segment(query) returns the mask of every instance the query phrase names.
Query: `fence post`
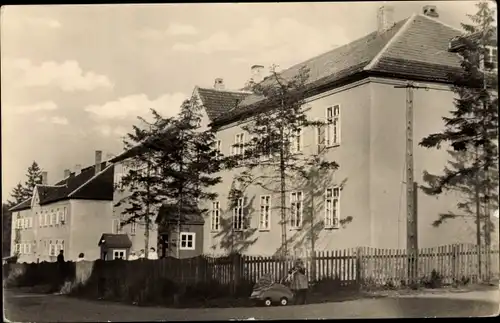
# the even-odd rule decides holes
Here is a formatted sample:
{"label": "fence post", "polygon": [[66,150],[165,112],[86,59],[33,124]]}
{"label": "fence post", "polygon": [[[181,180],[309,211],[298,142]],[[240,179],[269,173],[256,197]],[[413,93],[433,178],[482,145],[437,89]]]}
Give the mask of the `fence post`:
{"label": "fence post", "polygon": [[239,286],[241,274],[242,262],[241,255],[237,254],[233,254],[232,260],[233,284],[233,295],[236,294],[237,286]]}
{"label": "fence post", "polygon": [[356,249],[356,281],[358,286],[361,286],[363,281],[362,272],[362,259],[363,255],[361,246]]}
{"label": "fence post", "polygon": [[453,283],[456,283],[458,279],[457,278],[458,273],[457,262],[457,246],[458,245],[454,244],[452,246],[452,275]]}

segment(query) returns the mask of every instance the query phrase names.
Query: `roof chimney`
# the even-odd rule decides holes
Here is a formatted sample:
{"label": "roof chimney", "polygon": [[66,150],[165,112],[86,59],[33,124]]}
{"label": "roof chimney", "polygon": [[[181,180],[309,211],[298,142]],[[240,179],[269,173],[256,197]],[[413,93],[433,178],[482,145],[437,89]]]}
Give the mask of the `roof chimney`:
{"label": "roof chimney", "polygon": [[101,170],[102,156],[102,151],[98,150],[96,151],[95,152],[95,172],[96,176]]}
{"label": "roof chimney", "polygon": [[259,83],[262,81],[263,77],[262,72],[264,68],[264,66],[260,65],[253,65],[251,68],[251,79],[250,81],[254,83]]}
{"label": "roof chimney", "polygon": [[214,89],[219,90],[223,90],[225,88],[223,79],[221,78],[216,78],[215,81],[214,85]]}
{"label": "roof chimney", "polygon": [[435,5],[427,5],[423,7],[423,14],[429,17],[435,18],[439,18],[439,13],[438,15],[437,9]]}
{"label": "roof chimney", "polygon": [[69,169],[65,169],[64,172],[64,178],[68,178],[70,175],[70,170]]}
{"label": "roof chimney", "polygon": [[394,7],[390,6],[383,6],[378,9],[377,16],[377,29],[378,33],[383,33],[389,29],[394,25]]}
{"label": "roof chimney", "polygon": [[76,164],[75,169],[75,175],[79,175],[81,172],[81,164]]}
{"label": "roof chimney", "polygon": [[48,181],[48,172],[46,171],[42,171],[41,175],[42,177],[42,185],[47,185]]}

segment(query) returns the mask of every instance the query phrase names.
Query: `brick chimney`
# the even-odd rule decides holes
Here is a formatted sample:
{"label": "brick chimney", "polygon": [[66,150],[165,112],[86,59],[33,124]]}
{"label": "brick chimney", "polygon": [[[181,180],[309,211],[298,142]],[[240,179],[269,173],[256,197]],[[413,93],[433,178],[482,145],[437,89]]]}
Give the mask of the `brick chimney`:
{"label": "brick chimney", "polygon": [[216,78],[214,84],[214,89],[219,90],[224,90],[225,87],[224,82],[222,78]]}
{"label": "brick chimney", "polygon": [[68,178],[70,175],[70,170],[69,169],[65,169],[64,172],[64,178]]}
{"label": "brick chimney", "polygon": [[424,6],[422,10],[423,10],[423,14],[429,17],[435,18],[439,18],[439,15],[437,11],[437,7],[434,5],[428,5]]}
{"label": "brick chimney", "polygon": [[394,7],[386,5],[384,5],[378,9],[377,16],[377,30],[379,34],[383,33],[389,29],[394,25]]}
{"label": "brick chimney", "polygon": [[81,164],[76,164],[75,169],[75,175],[79,175],[81,172]]}
{"label": "brick chimney", "polygon": [[251,68],[251,82],[256,83],[260,83],[263,79],[263,72],[264,66],[260,65],[253,65]]}
{"label": "brick chimney", "polygon": [[42,185],[47,185],[48,181],[48,172],[46,171],[42,171],[41,176],[42,174]]}
{"label": "brick chimney", "polygon": [[102,151],[98,150],[96,151],[95,152],[95,174],[97,174],[101,171],[102,155]]}

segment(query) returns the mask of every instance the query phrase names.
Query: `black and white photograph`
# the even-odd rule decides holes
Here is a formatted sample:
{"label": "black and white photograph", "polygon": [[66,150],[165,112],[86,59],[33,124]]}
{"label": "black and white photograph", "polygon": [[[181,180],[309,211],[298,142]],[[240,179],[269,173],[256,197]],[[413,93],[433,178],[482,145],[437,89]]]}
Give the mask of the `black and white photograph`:
{"label": "black and white photograph", "polygon": [[489,0],[431,1],[259,2],[167,3],[10,4],[0,8],[3,316],[4,322],[82,322],[351,319],[466,317],[492,317],[500,314],[497,2]]}

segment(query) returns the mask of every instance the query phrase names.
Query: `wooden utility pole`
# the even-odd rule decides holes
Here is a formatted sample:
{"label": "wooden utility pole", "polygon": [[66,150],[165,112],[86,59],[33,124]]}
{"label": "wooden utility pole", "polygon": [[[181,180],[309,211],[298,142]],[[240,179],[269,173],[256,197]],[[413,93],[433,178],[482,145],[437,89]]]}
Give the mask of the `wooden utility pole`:
{"label": "wooden utility pole", "polygon": [[417,186],[414,180],[414,157],[413,150],[414,146],[413,139],[413,89],[429,89],[425,87],[416,86],[411,82],[407,82],[407,84],[399,86],[395,86],[395,88],[406,88],[406,163],[406,178],[407,228],[407,246],[408,268],[408,279],[413,283],[418,272],[418,243],[417,224],[416,201],[416,194]]}

